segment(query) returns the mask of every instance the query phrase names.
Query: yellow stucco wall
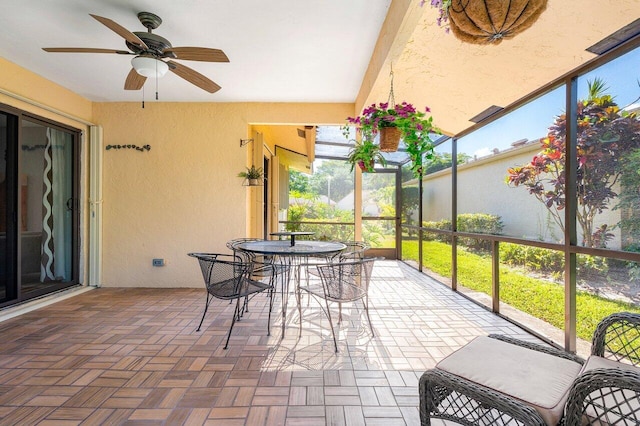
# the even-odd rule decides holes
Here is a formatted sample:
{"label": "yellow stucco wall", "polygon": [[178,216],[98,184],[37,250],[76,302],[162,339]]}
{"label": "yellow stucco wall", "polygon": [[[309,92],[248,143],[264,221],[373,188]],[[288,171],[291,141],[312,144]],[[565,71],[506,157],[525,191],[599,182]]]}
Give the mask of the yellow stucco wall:
{"label": "yellow stucco wall", "polygon": [[[249,161],[247,149],[254,149],[251,145],[240,148],[239,139],[249,137],[251,123],[341,123],[353,110],[353,104],[193,103],[147,103],[143,110],[139,103],[94,103],[94,119],[104,128],[104,145],[151,145],[151,151],[143,152],[126,149],[104,151],[103,215],[104,219],[104,265],[103,286],[191,287],[203,285],[196,261],[185,254],[191,251],[226,252],[226,240],[246,235],[248,216],[248,190],[237,175]],[[165,258],[166,267],[152,267],[152,258]]]}
{"label": "yellow stucco wall", "polygon": [[88,137],[89,123],[93,122],[92,111],[92,103],[88,100],[63,87],[56,84],[3,58],[0,58],[0,103],[7,105],[43,118],[51,120],[81,131],[83,135],[82,139],[80,181],[81,188],[80,221],[80,232],[83,236],[80,242],[80,269],[78,278],[80,283],[87,283],[87,273],[88,243],[87,238],[89,226],[88,179],[89,150]]}
{"label": "yellow stucco wall", "polygon": [[[354,104],[208,103],[165,103],[147,102],[144,109],[137,103],[94,103],[21,67],[0,58],[0,102],[81,130],[87,135],[89,122],[103,127],[104,145],[151,145],[151,151],[143,152],[127,149],[103,151],[103,286],[201,287],[202,280],[195,260],[186,256],[189,251],[226,251],[225,242],[229,239],[246,235],[248,227],[248,190],[236,175],[251,161],[247,147],[240,148],[239,139],[251,137],[251,124],[301,125],[342,123],[345,117],[353,115]],[[89,155],[88,138],[84,139],[82,153],[82,259],[86,266],[88,240],[88,173]],[[166,267],[152,267],[152,258],[165,258]],[[14,94],[30,102],[20,100],[9,94]]]}
{"label": "yellow stucco wall", "polygon": [[[63,111],[69,115],[77,117],[85,121],[92,121],[92,102],[32,72],[18,66],[0,57],[0,88],[17,95],[47,106]],[[87,127],[77,121],[46,110],[16,99],[0,92],[0,102],[59,122],[83,130]]]}

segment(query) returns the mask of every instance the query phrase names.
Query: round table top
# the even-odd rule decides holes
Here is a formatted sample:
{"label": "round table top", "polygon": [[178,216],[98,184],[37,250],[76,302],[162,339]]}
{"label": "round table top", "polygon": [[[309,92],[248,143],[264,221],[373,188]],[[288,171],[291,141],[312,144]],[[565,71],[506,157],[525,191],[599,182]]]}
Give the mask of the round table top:
{"label": "round table top", "polygon": [[287,241],[276,241],[263,240],[259,241],[250,241],[241,243],[236,246],[237,249],[258,254],[288,256],[301,256],[326,255],[339,252],[345,249],[347,245],[337,242],[313,241],[300,241],[293,246]]}

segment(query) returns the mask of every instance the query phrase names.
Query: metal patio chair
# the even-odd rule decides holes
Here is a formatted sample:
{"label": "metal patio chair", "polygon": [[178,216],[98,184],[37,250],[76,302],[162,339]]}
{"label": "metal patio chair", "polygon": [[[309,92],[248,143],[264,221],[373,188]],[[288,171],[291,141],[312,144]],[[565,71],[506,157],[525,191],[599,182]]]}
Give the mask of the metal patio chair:
{"label": "metal patio chair", "polygon": [[[206,302],[202,318],[196,331],[200,331],[210,303],[215,298],[223,300],[236,301],[231,324],[224,348],[227,349],[231,334],[235,323],[240,320],[245,310],[245,303],[241,304],[241,299],[245,299],[256,294],[272,288],[271,284],[261,282],[253,279],[253,262],[247,262],[236,256],[226,254],[210,253],[191,253],[187,255],[198,259],[207,292]],[[272,296],[269,300],[269,312],[267,324],[267,334],[270,335],[270,320],[273,303]]]}
{"label": "metal patio chair", "polygon": [[[244,261],[253,263],[253,271],[252,278],[259,281],[267,280],[271,288],[268,295],[273,299],[276,286],[276,281],[286,266],[279,263],[275,262],[273,256],[260,256],[238,249],[238,245],[245,242],[262,241],[260,238],[236,238],[227,242],[226,246],[232,251],[234,255],[239,257]],[[244,309],[248,312],[248,300],[246,297]]]}
{"label": "metal patio chair", "polygon": [[360,241],[338,241],[347,247],[342,251],[329,258],[310,258],[306,263],[310,265],[305,269],[307,284],[309,283],[310,276],[319,277],[319,272],[315,267],[314,263],[325,263],[329,261],[338,261],[359,260],[365,258],[365,251],[371,247],[367,243]]}
{"label": "metal patio chair", "polygon": [[[320,306],[328,317],[334,342],[336,354],[338,352],[337,339],[330,311],[329,302],[337,302],[339,306],[343,303],[362,300],[369,325],[373,336],[375,335],[370,319],[368,293],[372,271],[375,262],[379,258],[367,258],[353,261],[337,261],[320,264],[301,264],[300,267],[306,267],[311,266],[316,267],[321,282],[313,281],[303,284],[299,282],[297,288],[298,309],[300,318],[300,335],[302,331],[302,310],[300,301],[302,291],[307,293],[320,301]],[[324,300],[324,305],[320,300]]]}

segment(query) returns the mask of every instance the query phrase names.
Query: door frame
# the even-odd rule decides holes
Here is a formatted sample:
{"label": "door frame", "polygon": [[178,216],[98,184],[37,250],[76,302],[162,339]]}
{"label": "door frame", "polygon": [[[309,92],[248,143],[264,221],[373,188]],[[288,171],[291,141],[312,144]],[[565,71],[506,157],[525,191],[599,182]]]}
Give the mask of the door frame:
{"label": "door frame", "polygon": [[[395,247],[391,248],[372,248],[366,251],[366,256],[384,257],[391,260],[395,260],[400,258],[399,253],[401,242],[401,222],[400,218],[401,198],[401,171],[399,167],[394,168],[376,168],[374,173],[383,174],[395,174],[395,217],[383,216],[373,216],[363,217],[362,212],[362,206],[358,207],[357,214],[360,218],[360,226],[362,227],[364,221],[377,220],[392,220],[395,222],[393,227],[395,234]],[[361,180],[359,187],[360,197],[362,197],[363,185]]]}
{"label": "door frame", "polygon": [[[11,257],[12,269],[7,267],[11,282],[7,282],[7,298],[0,301],[0,308],[23,302],[79,284],[82,280],[80,268],[80,240],[81,228],[80,181],[82,130],[4,104],[0,104],[0,111],[9,116],[15,117],[17,126],[15,140],[7,140],[7,167],[6,176],[7,182],[11,184],[11,188],[7,187],[8,206],[12,224],[11,229],[7,229],[7,255]],[[22,129],[24,120],[69,133],[72,137],[73,152],[72,189],[72,234],[71,273],[72,277],[69,281],[51,284],[40,290],[36,290],[25,293],[22,287],[21,261],[22,243],[20,225],[23,207],[22,193],[19,189],[19,176],[22,159],[22,151],[21,147],[23,135]],[[9,292],[9,286],[13,286],[13,290]]]}

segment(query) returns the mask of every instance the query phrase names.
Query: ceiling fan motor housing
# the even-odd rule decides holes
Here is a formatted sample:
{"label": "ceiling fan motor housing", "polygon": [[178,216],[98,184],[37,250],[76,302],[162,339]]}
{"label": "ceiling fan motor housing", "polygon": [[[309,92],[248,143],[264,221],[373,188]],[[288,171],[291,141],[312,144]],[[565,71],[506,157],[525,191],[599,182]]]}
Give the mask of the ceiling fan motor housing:
{"label": "ceiling fan motor housing", "polygon": [[132,32],[137,36],[150,48],[146,50],[138,46],[127,41],[126,42],[127,47],[136,54],[148,54],[157,57],[165,57],[176,58],[176,55],[172,52],[163,52],[167,49],[172,47],[171,43],[166,39],[156,34],[145,32]]}

